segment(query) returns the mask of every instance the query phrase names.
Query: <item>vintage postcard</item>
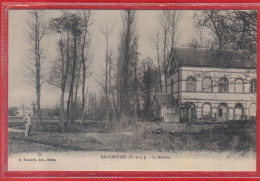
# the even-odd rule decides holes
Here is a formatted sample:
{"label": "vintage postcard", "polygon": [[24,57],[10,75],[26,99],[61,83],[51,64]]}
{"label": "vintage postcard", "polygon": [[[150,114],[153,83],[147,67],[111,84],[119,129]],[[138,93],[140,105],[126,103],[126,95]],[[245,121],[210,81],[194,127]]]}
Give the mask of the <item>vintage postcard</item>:
{"label": "vintage postcard", "polygon": [[238,10],[218,10],[214,9],[186,10],[175,9],[167,10],[122,10],[62,9],[53,10],[47,9],[9,9],[8,14],[8,171],[216,171],[225,171],[256,172],[256,143],[257,41],[257,10],[248,9]]}

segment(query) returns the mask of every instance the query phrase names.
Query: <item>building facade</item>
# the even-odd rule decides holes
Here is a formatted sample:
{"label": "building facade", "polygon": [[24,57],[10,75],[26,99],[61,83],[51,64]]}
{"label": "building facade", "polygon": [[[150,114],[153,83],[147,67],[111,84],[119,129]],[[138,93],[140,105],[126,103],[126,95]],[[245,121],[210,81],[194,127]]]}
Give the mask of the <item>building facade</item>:
{"label": "building facade", "polygon": [[172,95],[175,102],[173,105],[173,116],[179,115],[180,121],[207,120],[223,121],[232,120],[245,120],[256,117],[256,59],[252,60],[238,52],[226,51],[222,50],[217,52],[209,49],[181,48],[173,48],[170,57],[169,73],[167,81],[168,81],[168,86],[167,94]]}

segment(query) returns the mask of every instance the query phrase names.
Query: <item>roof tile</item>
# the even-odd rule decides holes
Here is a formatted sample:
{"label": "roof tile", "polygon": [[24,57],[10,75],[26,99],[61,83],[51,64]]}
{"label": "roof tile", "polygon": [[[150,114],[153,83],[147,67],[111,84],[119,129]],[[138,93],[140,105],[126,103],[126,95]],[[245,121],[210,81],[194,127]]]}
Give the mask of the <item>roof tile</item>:
{"label": "roof tile", "polygon": [[212,67],[229,68],[256,68],[256,56],[252,54],[249,58],[247,53],[246,55],[243,51],[221,50],[217,50],[201,48],[191,48],[173,47],[172,49],[174,57],[175,57],[180,65],[193,66],[208,66]]}

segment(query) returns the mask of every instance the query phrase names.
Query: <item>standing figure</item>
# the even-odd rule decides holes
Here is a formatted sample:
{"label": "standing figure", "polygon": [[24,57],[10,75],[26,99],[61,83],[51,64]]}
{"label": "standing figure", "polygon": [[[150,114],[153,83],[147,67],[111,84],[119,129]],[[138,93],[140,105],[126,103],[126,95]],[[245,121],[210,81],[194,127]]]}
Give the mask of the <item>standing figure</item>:
{"label": "standing figure", "polygon": [[28,113],[26,117],[24,117],[24,121],[26,124],[25,136],[28,137],[30,135],[31,129],[31,113]]}

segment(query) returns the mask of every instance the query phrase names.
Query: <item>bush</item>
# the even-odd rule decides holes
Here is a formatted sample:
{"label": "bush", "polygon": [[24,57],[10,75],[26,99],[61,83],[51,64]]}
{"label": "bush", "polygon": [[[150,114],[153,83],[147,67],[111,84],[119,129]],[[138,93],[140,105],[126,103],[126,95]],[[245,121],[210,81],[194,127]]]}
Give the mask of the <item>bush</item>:
{"label": "bush", "polygon": [[159,151],[181,151],[185,150],[190,151],[230,151],[235,152],[254,151],[255,153],[256,147],[256,125],[249,122],[242,121],[240,122],[230,122],[222,124],[213,123],[209,124],[199,124],[195,123],[191,124],[181,123],[138,123],[138,128],[134,135],[130,137],[125,137],[117,138],[116,144],[123,145],[124,150],[128,149],[132,150]]}

